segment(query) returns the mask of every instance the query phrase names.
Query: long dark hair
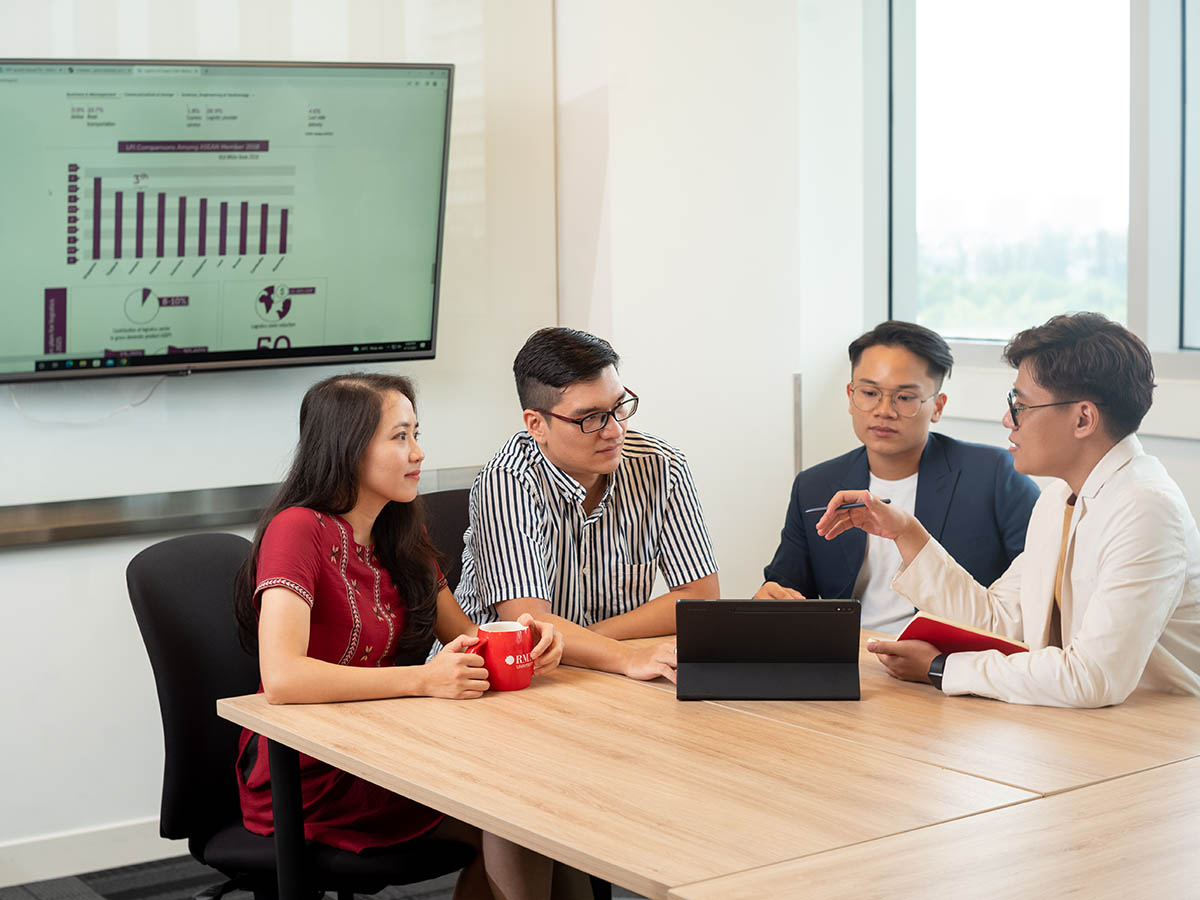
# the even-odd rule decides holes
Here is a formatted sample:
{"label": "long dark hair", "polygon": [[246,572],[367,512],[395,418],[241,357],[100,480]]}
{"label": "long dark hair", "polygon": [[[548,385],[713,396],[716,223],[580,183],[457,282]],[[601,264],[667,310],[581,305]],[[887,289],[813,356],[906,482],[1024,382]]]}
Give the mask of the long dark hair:
{"label": "long dark hair", "polygon": [[[250,555],[239,570],[235,584],[235,605],[242,644],[251,652],[257,651],[257,612],[254,602],[260,546],[267,526],[280,511],[293,506],[306,507],[328,514],[342,515],[354,507],[359,493],[359,471],[362,458],[379,424],[384,393],[396,390],[416,406],[415,392],[409,379],[401,376],[372,373],[351,373],[331,377],[312,386],[303,397],[300,413],[300,435],[293,463],[279,490],[261,517]],[[424,525],[423,508],[419,496],[410,503],[388,502],[379,514],[372,529],[376,554],[405,603],[407,615],[398,650],[408,650],[425,645],[433,632],[439,583],[435,565],[441,557],[429,540]]]}

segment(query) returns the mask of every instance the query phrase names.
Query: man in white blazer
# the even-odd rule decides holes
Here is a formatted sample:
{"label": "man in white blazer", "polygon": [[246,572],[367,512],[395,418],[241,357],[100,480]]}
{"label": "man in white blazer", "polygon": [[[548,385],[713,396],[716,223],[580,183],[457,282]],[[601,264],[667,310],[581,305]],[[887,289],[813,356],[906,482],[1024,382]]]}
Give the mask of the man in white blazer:
{"label": "man in white blazer", "polygon": [[[946,553],[915,517],[879,501],[863,490],[836,493],[816,529],[828,541],[853,527],[894,540],[903,560],[892,587],[919,609],[1027,642],[1031,652],[1005,656],[998,651],[945,654],[923,641],[877,641],[867,644],[895,678],[931,683],[948,694],[975,694],[1012,702],[1067,707],[1097,707],[1122,703],[1137,686],[1200,696],[1200,534],[1180,490],[1156,458],[1146,455],[1134,433],[1152,402],[1153,372],[1150,353],[1138,337],[1098,313],[1055,316],[1044,325],[1021,332],[1005,347],[1005,359],[1018,371],[1003,422],[1009,429],[1014,466],[1018,472],[1061,479],[1045,488],[1032,511],[1024,551],[988,589],[979,584]],[[867,505],[857,509],[838,509],[857,500]]]}

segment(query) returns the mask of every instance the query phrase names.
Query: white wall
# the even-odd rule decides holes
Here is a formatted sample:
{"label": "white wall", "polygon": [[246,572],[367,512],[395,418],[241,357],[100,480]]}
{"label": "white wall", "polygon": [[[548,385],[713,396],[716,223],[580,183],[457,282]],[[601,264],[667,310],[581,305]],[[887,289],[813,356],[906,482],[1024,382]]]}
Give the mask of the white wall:
{"label": "white wall", "polygon": [[725,596],[747,596],[756,589],[777,541],[793,472],[793,373],[804,374],[804,457],[812,461],[847,449],[853,441],[840,401],[846,344],[863,329],[863,36],[860,3],[800,2],[713,3],[558,0],[556,10],[558,100],[559,294],[561,324],[593,329],[611,339],[623,359],[623,377],[643,398],[636,426],[662,436],[687,452],[716,545]]}
{"label": "white wall", "polygon": [[[0,56],[58,56],[429,61],[457,63],[437,360],[392,367],[417,378],[425,448],[432,468],[480,465],[520,423],[515,395],[506,371],[527,334],[556,320],[552,7],[549,0],[509,0],[501,6],[476,0],[64,0],[42,3],[0,0]],[[7,723],[0,745],[0,885],[182,852],[155,837],[162,761],[161,734],[152,679],[124,590],[124,565],[138,550],[166,535],[0,551],[0,655],[7,689],[0,694],[0,720]],[[264,482],[277,479],[294,443],[299,399],[307,386],[335,369],[303,368],[249,373],[212,373],[165,381],[146,404],[97,424],[50,425],[33,420],[92,421],[150,390],[154,378],[126,378],[88,384],[21,385],[0,398],[1,505]]]}

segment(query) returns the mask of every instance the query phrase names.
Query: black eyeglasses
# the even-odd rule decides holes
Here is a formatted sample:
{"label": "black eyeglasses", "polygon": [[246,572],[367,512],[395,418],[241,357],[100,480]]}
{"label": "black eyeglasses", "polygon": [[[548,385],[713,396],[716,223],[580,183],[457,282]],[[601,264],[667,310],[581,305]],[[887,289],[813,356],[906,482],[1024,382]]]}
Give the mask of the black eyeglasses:
{"label": "black eyeglasses", "polygon": [[631,390],[625,388],[628,398],[618,403],[609,411],[592,413],[581,418],[570,418],[542,409],[535,409],[535,411],[578,426],[584,434],[588,434],[600,431],[607,426],[610,416],[619,422],[626,420],[636,413],[638,405],[638,396]]}
{"label": "black eyeglasses", "polygon": [[[1020,404],[1014,403],[1015,397],[1015,389],[1008,391],[1007,398],[1008,405],[1014,428],[1019,428],[1018,418],[1018,414],[1025,411],[1040,408],[1070,405],[1075,403],[1084,402],[1083,400],[1069,400],[1050,403],[1031,405]],[[1097,402],[1096,406],[1103,405]]]}

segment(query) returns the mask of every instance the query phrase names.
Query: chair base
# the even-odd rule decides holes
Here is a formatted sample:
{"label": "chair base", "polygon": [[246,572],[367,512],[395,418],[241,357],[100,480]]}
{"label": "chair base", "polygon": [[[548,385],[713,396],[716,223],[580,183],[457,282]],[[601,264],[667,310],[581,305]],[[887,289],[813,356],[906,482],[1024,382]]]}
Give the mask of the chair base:
{"label": "chair base", "polygon": [[[357,893],[374,894],[390,885],[415,883],[435,878],[469,865],[477,854],[473,847],[459,842],[421,838],[415,841],[358,853],[342,850],[312,841],[306,842],[310,886],[317,897],[320,890],[336,891],[347,896]],[[237,888],[253,891],[256,899],[273,900],[275,893],[275,850],[273,837],[255,835],[239,823],[224,827],[212,835],[199,850],[189,844],[194,857],[237,883]]]}

